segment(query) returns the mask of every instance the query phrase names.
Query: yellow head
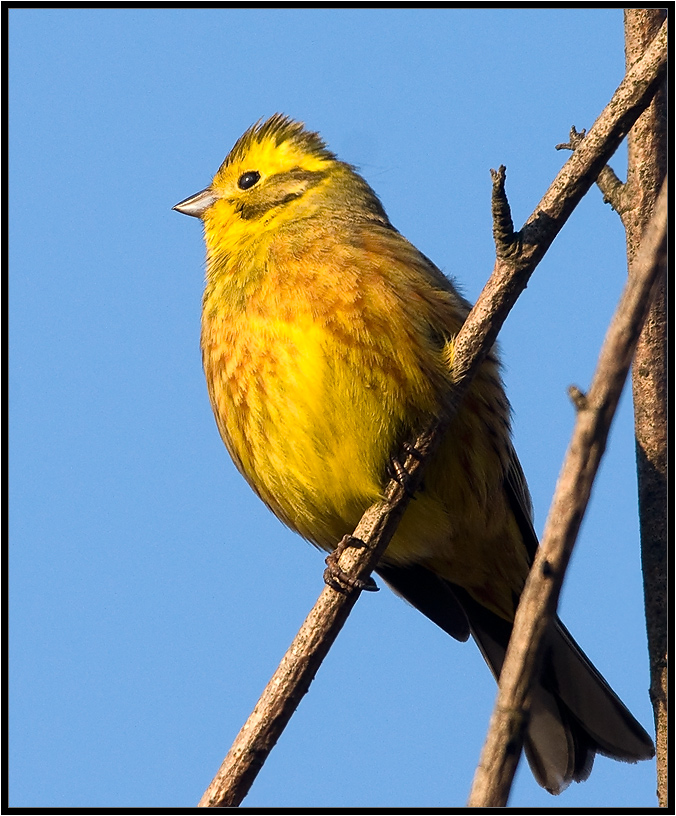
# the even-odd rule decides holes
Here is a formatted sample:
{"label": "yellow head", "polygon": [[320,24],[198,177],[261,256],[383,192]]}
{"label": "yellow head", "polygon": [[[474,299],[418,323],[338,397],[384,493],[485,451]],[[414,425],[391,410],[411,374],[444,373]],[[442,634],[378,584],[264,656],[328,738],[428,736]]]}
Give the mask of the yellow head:
{"label": "yellow head", "polygon": [[354,222],[363,218],[389,224],[387,217],[375,193],[350,165],[339,161],[317,133],[305,130],[302,123],[296,122],[281,114],[276,114],[264,122],[255,124],[240,137],[222,164],[209,187],[176,205],[174,210],[203,219],[208,253],[230,252],[251,240],[258,240],[266,233],[317,215]]}

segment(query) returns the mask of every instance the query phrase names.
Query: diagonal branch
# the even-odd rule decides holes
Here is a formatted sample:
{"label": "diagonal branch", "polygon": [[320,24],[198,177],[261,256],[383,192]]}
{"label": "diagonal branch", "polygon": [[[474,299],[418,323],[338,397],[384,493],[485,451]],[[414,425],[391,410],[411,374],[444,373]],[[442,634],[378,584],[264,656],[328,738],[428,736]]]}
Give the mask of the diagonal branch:
{"label": "diagonal branch", "polygon": [[[338,560],[340,570],[353,579],[367,578],[387,547],[406,508],[410,496],[420,485],[425,465],[436,449],[476,371],[493,344],[500,328],[533,271],[578,202],[594,182],[597,173],[610,157],[635,120],[649,103],[655,88],[666,73],[666,25],[643,57],[628,73],[583,143],[566,164],[520,233],[520,251],[498,258],[494,271],[456,339],[453,367],[454,386],[444,415],[415,440],[415,452],[405,457],[404,466],[409,475],[406,492],[394,479],[387,485],[382,501],[367,510],[355,531],[351,546],[344,548]],[[199,803],[206,807],[233,806],[239,805],[310,684],[360,593],[358,588],[346,595],[326,585]],[[493,183],[501,185],[498,176]]]}
{"label": "diagonal branch", "polygon": [[589,393],[585,396],[575,389],[572,394],[578,413],[576,424],[557,485],[542,539],[521,597],[500,678],[499,691],[486,740],[467,805],[474,807],[505,807],[520,754],[522,739],[527,719],[527,698],[541,659],[547,632],[555,615],[564,575],[587,504],[598,467],[605,448],[608,432],[660,274],[666,266],[667,218],[668,213],[667,186],[665,181],[623,294],[606,336]]}

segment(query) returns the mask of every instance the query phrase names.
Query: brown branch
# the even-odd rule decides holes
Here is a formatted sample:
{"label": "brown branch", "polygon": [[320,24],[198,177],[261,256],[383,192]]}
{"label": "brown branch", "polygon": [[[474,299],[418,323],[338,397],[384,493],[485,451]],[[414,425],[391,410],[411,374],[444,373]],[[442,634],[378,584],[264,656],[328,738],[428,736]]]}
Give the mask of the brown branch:
{"label": "brown branch", "polygon": [[[408,455],[403,463],[409,475],[406,492],[395,480],[387,484],[383,501],[368,509],[353,534],[364,546],[346,546],[338,559],[338,567],[351,578],[366,579],[386,548],[407,505],[410,496],[421,483],[424,467],[438,445],[475,373],[494,341],[507,315],[542,257],[578,202],[593,183],[599,169],[605,164],[636,119],[649,103],[654,87],[666,71],[666,26],[662,37],[627,75],[585,141],[568,161],[520,233],[521,251],[513,259],[498,258],[492,274],[456,339],[452,373],[454,384],[444,415],[415,440],[415,453]],[[318,668],[357,599],[359,590],[344,594],[326,586],[235,741],[198,805],[210,807],[239,805],[311,682]]]}
{"label": "brown branch", "polygon": [[547,632],[555,615],[563,579],[605,447],[609,429],[631,362],[635,347],[662,269],[666,267],[667,218],[668,211],[666,180],[632,269],[632,272],[606,336],[589,392],[586,397],[576,388],[571,395],[578,411],[575,427],[559,478],[541,542],[520,600],[509,645],[501,673],[498,696],[468,802],[470,807],[505,807],[518,761],[528,714],[528,696],[533,680],[537,675]]}
{"label": "brown branch", "polygon": [[626,185],[622,182],[609,165],[606,165],[601,171],[597,179],[597,185],[602,193],[604,202],[609,204],[618,214],[622,221],[627,206],[626,199]]}
{"label": "brown branch", "polygon": [[[658,804],[666,808],[668,799],[667,682],[667,506],[667,322],[665,273],[638,343],[632,372],[642,563],[650,668],[650,694],[654,713],[656,740]],[[649,107],[636,122],[628,137],[628,170],[625,188],[626,208],[622,218],[627,233],[627,254],[630,267],[667,168],[667,103],[665,82]],[[666,9],[625,9],[625,49],[628,68],[640,59],[666,16]]]}

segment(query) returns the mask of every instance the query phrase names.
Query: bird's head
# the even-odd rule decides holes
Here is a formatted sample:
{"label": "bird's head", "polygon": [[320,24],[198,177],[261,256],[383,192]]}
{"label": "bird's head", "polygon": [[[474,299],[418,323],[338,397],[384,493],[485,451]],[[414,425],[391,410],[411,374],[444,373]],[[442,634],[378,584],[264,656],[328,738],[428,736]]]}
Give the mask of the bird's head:
{"label": "bird's head", "polygon": [[222,242],[228,245],[243,239],[258,237],[264,232],[320,213],[354,220],[360,212],[373,219],[387,223],[387,218],[376,195],[351,166],[339,161],[317,133],[306,130],[303,124],[276,113],[266,121],[255,124],[240,137],[222,164],[209,187],[177,204],[174,210],[203,219],[208,248],[214,252]]}

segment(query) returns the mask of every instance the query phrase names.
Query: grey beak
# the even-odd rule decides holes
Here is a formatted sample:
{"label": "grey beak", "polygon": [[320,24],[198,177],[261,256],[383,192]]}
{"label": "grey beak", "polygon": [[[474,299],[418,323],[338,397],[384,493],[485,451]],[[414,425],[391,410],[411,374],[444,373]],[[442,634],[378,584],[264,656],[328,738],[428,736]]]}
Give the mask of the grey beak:
{"label": "grey beak", "polygon": [[199,218],[206,212],[208,208],[216,202],[218,198],[210,188],[206,188],[180,202],[172,208],[180,213]]}

